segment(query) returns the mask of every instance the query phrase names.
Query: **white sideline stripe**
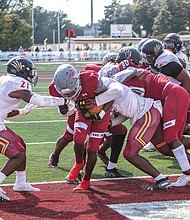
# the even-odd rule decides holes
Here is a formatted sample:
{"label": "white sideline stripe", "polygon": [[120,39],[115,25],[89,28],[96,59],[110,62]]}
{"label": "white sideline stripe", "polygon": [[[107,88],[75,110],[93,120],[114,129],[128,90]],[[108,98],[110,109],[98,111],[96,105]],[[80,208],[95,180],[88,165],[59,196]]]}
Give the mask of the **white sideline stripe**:
{"label": "white sideline stripe", "polygon": [[32,143],[26,143],[26,145],[35,145],[44,144],[42,145],[49,144],[55,144],[57,142],[34,142]]}
{"label": "white sideline stripe", "polygon": [[66,122],[67,120],[68,119],[65,119],[61,120],[54,120],[40,121],[30,121],[16,122],[7,121],[6,119],[5,124],[20,124],[35,123],[44,123],[51,122],[49,123],[60,122]]}
{"label": "white sideline stripe", "polygon": [[[133,177],[117,178],[108,178],[96,179],[92,179],[90,180],[95,182],[99,181],[110,181],[117,180],[115,181],[120,180],[135,179],[152,179],[152,177],[148,176],[139,176],[137,177]],[[37,185],[44,184],[51,184],[62,183],[66,183],[66,179],[65,181],[61,181],[45,182],[40,182],[30,183],[31,184],[35,184],[33,185],[39,184]],[[1,184],[1,186],[12,186],[15,184]],[[182,174],[171,174],[173,175],[169,175],[169,177],[175,176],[179,176]],[[48,168],[51,169],[57,169],[55,168]]]}

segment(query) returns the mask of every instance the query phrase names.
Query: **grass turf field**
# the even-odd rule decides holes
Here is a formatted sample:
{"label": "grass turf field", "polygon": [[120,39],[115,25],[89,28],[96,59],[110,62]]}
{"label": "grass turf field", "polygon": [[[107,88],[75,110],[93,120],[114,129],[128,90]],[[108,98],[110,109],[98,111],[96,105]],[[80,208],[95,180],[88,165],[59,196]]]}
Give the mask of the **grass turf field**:
{"label": "grass turf field", "polygon": [[[47,108],[39,107],[25,116],[17,116],[13,118],[8,118],[5,124],[9,127],[23,138],[27,144],[27,180],[30,182],[45,182],[60,181],[64,180],[74,162],[73,144],[68,145],[63,151],[60,156],[60,160],[58,168],[48,168],[48,158],[55,146],[56,141],[59,137],[64,132],[66,123],[66,118],[62,117],[57,111],[57,108]],[[152,152],[147,152],[141,151],[141,154],[147,158],[158,169],[164,174],[168,175],[180,173],[179,167],[175,159],[163,156],[156,151]],[[56,64],[36,64],[37,70],[38,70],[39,80],[37,86],[32,90],[42,95],[48,95],[48,86],[58,65]],[[123,157],[121,152],[118,163],[118,170],[128,177],[145,176],[145,174],[137,169],[126,161]],[[98,159],[92,178],[98,179],[104,177],[104,171],[105,167],[100,159]],[[11,174],[3,183],[13,183],[15,180],[15,174]],[[0,154],[0,167],[2,167],[7,160],[7,158]],[[0,73],[5,73],[7,68],[1,64],[0,69]],[[83,66],[73,64],[77,69],[81,69]],[[129,123],[125,121],[125,125],[130,129]],[[25,105],[24,101],[21,107]]]}

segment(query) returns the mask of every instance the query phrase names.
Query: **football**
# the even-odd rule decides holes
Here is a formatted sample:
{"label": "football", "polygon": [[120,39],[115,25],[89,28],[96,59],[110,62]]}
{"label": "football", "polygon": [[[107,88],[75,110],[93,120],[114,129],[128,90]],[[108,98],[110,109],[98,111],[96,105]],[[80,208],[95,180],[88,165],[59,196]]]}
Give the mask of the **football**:
{"label": "football", "polygon": [[102,111],[103,105],[99,105],[101,106],[95,106],[89,110],[91,113],[92,114],[96,114],[100,113],[101,109]]}

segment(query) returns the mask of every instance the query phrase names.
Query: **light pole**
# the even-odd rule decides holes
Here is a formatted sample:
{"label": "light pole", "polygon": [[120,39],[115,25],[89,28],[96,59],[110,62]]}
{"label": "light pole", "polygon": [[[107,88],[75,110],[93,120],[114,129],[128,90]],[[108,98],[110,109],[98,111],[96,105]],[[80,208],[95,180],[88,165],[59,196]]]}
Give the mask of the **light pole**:
{"label": "light pole", "polygon": [[32,43],[32,49],[34,52],[34,0],[33,0],[32,5],[32,37],[31,35]]}
{"label": "light pole", "polygon": [[59,0],[58,1],[58,15],[57,20],[58,18],[57,22],[58,26],[58,51],[60,48],[60,17],[59,4]]}

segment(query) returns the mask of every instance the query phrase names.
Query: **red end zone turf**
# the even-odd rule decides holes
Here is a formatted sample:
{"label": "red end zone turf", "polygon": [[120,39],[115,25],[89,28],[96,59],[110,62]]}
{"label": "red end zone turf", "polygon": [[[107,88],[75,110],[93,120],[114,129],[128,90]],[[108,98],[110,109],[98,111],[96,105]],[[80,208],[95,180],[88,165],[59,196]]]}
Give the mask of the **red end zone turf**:
{"label": "red end zone turf", "polygon": [[[190,187],[188,186],[155,191],[145,191],[142,187],[146,185],[150,185],[154,180],[151,178],[142,179],[138,178],[129,178],[131,179],[113,180],[92,181],[90,190],[86,192],[73,192],[72,190],[75,186],[75,185],[64,183],[59,183],[41,184],[37,185],[41,190],[41,192],[26,193],[28,192],[19,193],[12,190],[12,186],[1,186],[7,193],[11,200],[10,202],[0,202],[0,219],[9,220],[18,220],[55,219],[81,219],[89,220],[104,219],[115,220],[132,219],[138,219],[136,218],[130,218],[131,215],[125,214],[128,218],[119,213],[110,207],[114,206],[118,207],[124,205],[131,204],[129,203],[142,204],[145,202],[168,201],[180,200],[180,204],[182,205],[182,201],[190,200]],[[147,218],[141,218],[144,219],[148,219],[148,212],[144,214],[144,207],[143,209],[143,213],[141,209],[141,214],[147,216]],[[178,177],[169,177],[173,182]],[[126,205],[123,212],[127,211]],[[166,204],[163,208],[167,209]],[[145,203],[146,206],[150,206]],[[190,207],[190,203],[188,207]],[[178,211],[179,213],[179,206]]]}

